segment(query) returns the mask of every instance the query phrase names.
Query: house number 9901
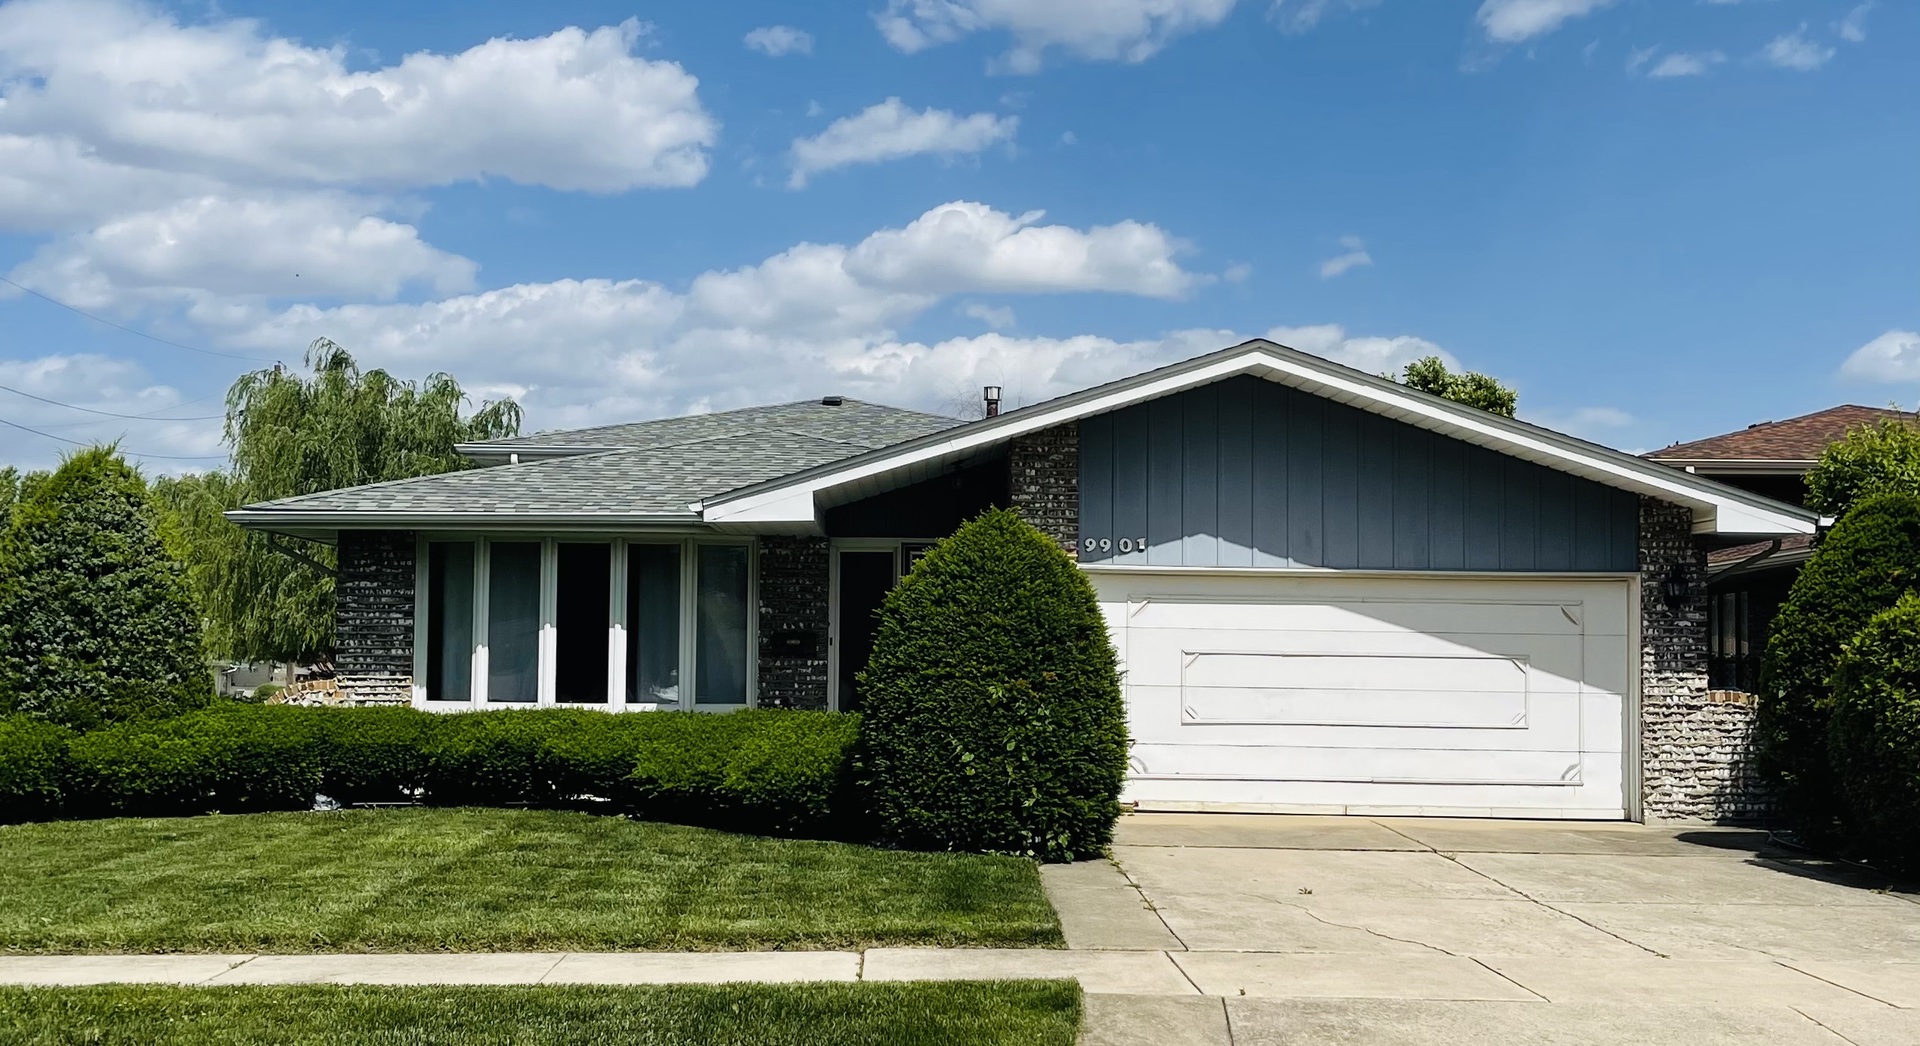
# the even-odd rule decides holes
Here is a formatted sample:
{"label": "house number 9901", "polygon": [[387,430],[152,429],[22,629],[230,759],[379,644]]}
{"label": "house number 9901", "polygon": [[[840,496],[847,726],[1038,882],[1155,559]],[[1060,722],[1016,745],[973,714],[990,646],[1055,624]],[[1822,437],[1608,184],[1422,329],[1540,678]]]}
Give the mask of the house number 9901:
{"label": "house number 9901", "polygon": [[1106,537],[1099,538],[1087,537],[1082,539],[1083,551],[1106,553],[1115,551],[1116,547],[1121,554],[1137,551],[1145,552],[1148,546],[1146,538],[1121,538],[1117,540]]}

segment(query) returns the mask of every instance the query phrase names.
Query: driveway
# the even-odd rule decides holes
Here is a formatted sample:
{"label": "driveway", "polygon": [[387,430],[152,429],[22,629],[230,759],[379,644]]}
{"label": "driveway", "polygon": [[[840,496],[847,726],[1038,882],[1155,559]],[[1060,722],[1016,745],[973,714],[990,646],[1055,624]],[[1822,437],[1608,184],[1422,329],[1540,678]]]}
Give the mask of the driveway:
{"label": "driveway", "polygon": [[1122,819],[1112,861],[1048,868],[1046,878],[1072,949],[1112,954],[1075,956],[1090,972],[1158,959],[1178,971],[1152,990],[1088,974],[1088,1043],[1220,1044],[1716,1044],[1911,1046],[1920,1043],[1920,896],[1844,866],[1815,861],[1770,845],[1764,833],[1722,828],[1464,820],[1145,814]]}

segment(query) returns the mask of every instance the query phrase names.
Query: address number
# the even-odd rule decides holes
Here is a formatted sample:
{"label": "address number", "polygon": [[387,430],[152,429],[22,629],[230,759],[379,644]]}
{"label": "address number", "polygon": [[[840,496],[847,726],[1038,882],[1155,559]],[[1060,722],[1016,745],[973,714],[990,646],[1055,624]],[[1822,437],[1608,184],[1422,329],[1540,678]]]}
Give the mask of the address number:
{"label": "address number", "polygon": [[1108,537],[1097,538],[1087,537],[1082,539],[1083,552],[1111,553],[1117,549],[1122,554],[1138,551],[1144,552],[1149,548],[1145,537],[1115,539]]}

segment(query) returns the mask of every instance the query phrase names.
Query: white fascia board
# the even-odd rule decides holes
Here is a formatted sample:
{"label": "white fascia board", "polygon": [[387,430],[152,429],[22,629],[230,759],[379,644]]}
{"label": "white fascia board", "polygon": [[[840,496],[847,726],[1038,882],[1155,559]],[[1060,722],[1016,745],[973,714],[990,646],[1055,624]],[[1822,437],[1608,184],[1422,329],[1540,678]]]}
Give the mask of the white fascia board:
{"label": "white fascia board", "polygon": [[1624,489],[1686,505],[1694,510],[1696,533],[1775,535],[1815,533],[1816,521],[1797,513],[1778,512],[1706,486],[1705,482],[1664,465],[1621,454],[1591,453],[1469,408],[1452,409],[1425,396],[1407,394],[1299,360],[1255,348],[1208,364],[1049,409],[1043,407],[1006,416],[1003,422],[962,426],[950,437],[732,499],[710,500],[702,507],[702,518],[712,525],[818,527],[817,493],[922,461],[960,456],[989,445],[1083,417],[1103,413],[1243,373],[1273,375],[1286,384],[1342,402],[1389,408],[1373,411],[1434,431]]}

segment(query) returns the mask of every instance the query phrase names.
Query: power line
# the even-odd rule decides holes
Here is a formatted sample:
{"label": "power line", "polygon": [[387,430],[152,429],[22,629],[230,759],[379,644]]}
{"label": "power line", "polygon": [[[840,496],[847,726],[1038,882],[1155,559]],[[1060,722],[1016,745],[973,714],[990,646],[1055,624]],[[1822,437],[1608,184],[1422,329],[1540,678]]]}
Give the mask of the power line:
{"label": "power line", "polygon": [[41,402],[69,409],[107,417],[129,420],[187,421],[224,420],[225,415],[196,416],[163,418],[153,416],[153,412],[143,415],[123,414],[99,410],[66,403],[29,393],[8,386],[0,385],[1,390]]}
{"label": "power line", "polygon": [[[119,453],[132,457],[177,460],[224,460],[227,455],[179,455],[144,453],[120,448]],[[0,417],[0,425],[6,425],[45,438],[81,447],[91,447],[99,444],[65,438],[4,419]]]}
{"label": "power line", "polygon": [[111,321],[23,285],[4,276],[0,276],[0,282],[13,287],[25,293],[88,319],[153,342],[175,348],[206,355],[253,362],[278,363],[278,360],[210,350],[172,341]]}

